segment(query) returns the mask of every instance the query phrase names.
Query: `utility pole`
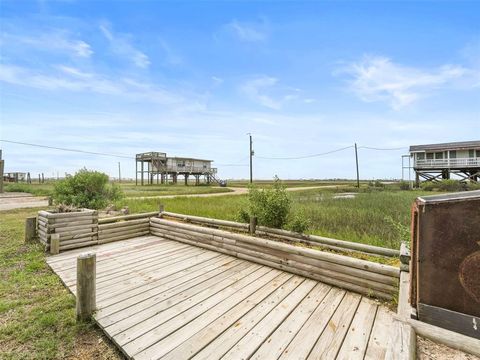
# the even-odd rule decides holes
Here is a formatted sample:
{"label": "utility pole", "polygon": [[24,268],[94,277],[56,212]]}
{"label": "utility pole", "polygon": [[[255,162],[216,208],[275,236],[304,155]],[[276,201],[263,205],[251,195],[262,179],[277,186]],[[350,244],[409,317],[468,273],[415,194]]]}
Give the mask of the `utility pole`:
{"label": "utility pole", "polygon": [[253,170],[252,165],[253,161],[252,157],[253,159],[254,152],[252,148],[252,137],[251,133],[246,134],[249,135],[249,150],[250,168],[250,184],[254,183],[253,182]]}
{"label": "utility pole", "polygon": [[3,182],[4,164],[4,160],[2,158],[2,151],[0,148],[0,193],[3,193]]}
{"label": "utility pole", "polygon": [[121,181],[121,166],[119,161],[118,163],[118,174],[119,184]]}
{"label": "utility pole", "polygon": [[355,151],[356,163],[356,167],[357,183],[357,188],[361,187],[360,186],[359,181],[359,171],[358,158],[357,143],[355,143]]}

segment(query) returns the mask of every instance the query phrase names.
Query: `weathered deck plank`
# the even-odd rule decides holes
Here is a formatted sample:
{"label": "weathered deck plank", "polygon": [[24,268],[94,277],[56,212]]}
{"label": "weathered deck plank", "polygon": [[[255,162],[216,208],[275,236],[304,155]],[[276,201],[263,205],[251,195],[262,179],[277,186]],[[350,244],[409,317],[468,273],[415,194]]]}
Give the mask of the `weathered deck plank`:
{"label": "weathered deck plank", "polygon": [[99,326],[121,349],[127,357],[138,359],[231,359],[235,358],[270,359],[333,359],[338,358],[383,359],[391,355],[393,343],[406,343],[392,328],[393,314],[382,306],[362,296],[293,274],[216,252],[153,236],[135,238],[66,252],[47,258],[47,262],[72,292],[76,292],[76,258],[81,252],[92,251],[97,254],[97,311],[94,317]]}

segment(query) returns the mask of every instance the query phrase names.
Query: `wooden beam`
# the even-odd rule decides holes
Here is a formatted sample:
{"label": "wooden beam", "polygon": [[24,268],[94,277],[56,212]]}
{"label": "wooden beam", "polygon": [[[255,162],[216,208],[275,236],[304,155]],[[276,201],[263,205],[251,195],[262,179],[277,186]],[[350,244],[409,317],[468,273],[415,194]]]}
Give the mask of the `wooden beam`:
{"label": "wooden beam", "polygon": [[30,218],[26,218],[25,225],[25,243],[33,243],[36,237],[36,217],[28,217]]}
{"label": "wooden beam", "polygon": [[77,258],[77,285],[76,290],[77,294],[76,303],[76,309],[77,321],[89,321],[91,318],[96,307],[96,254],[91,252],[80,254]]}
{"label": "wooden beam", "polygon": [[433,341],[476,356],[480,356],[480,340],[467,336],[448,330],[416,320],[410,319],[407,322],[413,327],[417,335],[427,338]]}
{"label": "wooden beam", "polygon": [[60,251],[60,234],[52,234],[50,240],[50,254],[55,255],[59,253]]}
{"label": "wooden beam", "polygon": [[254,235],[256,231],[257,223],[257,217],[255,216],[251,216],[250,218],[249,231],[250,235]]}

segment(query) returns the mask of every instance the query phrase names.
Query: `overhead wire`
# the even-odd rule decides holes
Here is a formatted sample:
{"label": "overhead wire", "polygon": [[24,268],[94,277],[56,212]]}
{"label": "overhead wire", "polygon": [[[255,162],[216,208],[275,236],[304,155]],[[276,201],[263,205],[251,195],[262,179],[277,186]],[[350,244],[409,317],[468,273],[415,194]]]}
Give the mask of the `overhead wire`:
{"label": "overhead wire", "polygon": [[256,158],[270,160],[293,160],[310,158],[322,156],[342,151],[350,148],[354,148],[354,145],[349,145],[351,146],[348,146],[329,151],[321,153],[307,155],[303,156],[291,157],[269,157],[255,156]]}

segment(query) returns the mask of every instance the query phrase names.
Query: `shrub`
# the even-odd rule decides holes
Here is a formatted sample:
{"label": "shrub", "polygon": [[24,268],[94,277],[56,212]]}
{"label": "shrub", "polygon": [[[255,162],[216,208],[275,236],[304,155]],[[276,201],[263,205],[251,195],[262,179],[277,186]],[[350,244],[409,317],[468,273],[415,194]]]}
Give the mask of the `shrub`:
{"label": "shrub", "polygon": [[291,200],[286,191],[285,187],[281,184],[279,179],[275,176],[275,181],[272,188],[264,189],[258,189],[252,185],[249,189],[248,200],[248,216],[257,216],[258,224],[270,227],[281,228],[286,224],[291,206]]}
{"label": "shrub", "polygon": [[480,182],[475,182],[477,183],[471,182],[467,184],[467,189],[470,190],[480,190]]}
{"label": "shrub", "polygon": [[97,209],[103,208],[111,202],[118,200],[124,196],[120,188],[114,184],[108,185],[108,175],[95,171],[90,171],[86,169],[82,169],[73,176],[70,176],[56,183],[54,189],[53,198],[57,204],[61,204],[84,208]]}
{"label": "shrub", "polygon": [[292,220],[287,224],[286,228],[291,231],[299,233],[304,233],[308,230],[310,223],[310,221],[301,213],[296,213],[298,214],[294,215]]}
{"label": "shrub", "polygon": [[436,182],[424,182],[420,184],[422,190],[429,191],[439,191],[446,192],[463,191],[469,189],[469,185],[464,182],[457,180],[449,179]]}
{"label": "shrub", "polygon": [[399,186],[400,190],[410,190],[410,183],[407,181],[403,181],[403,180],[399,182]]}
{"label": "shrub", "polygon": [[409,226],[407,226],[395,220],[390,216],[386,216],[385,215],[384,220],[388,225],[390,225],[395,234],[394,241],[390,242],[389,247],[394,248],[399,248],[401,242],[404,242],[409,243],[410,241],[410,230]]}

